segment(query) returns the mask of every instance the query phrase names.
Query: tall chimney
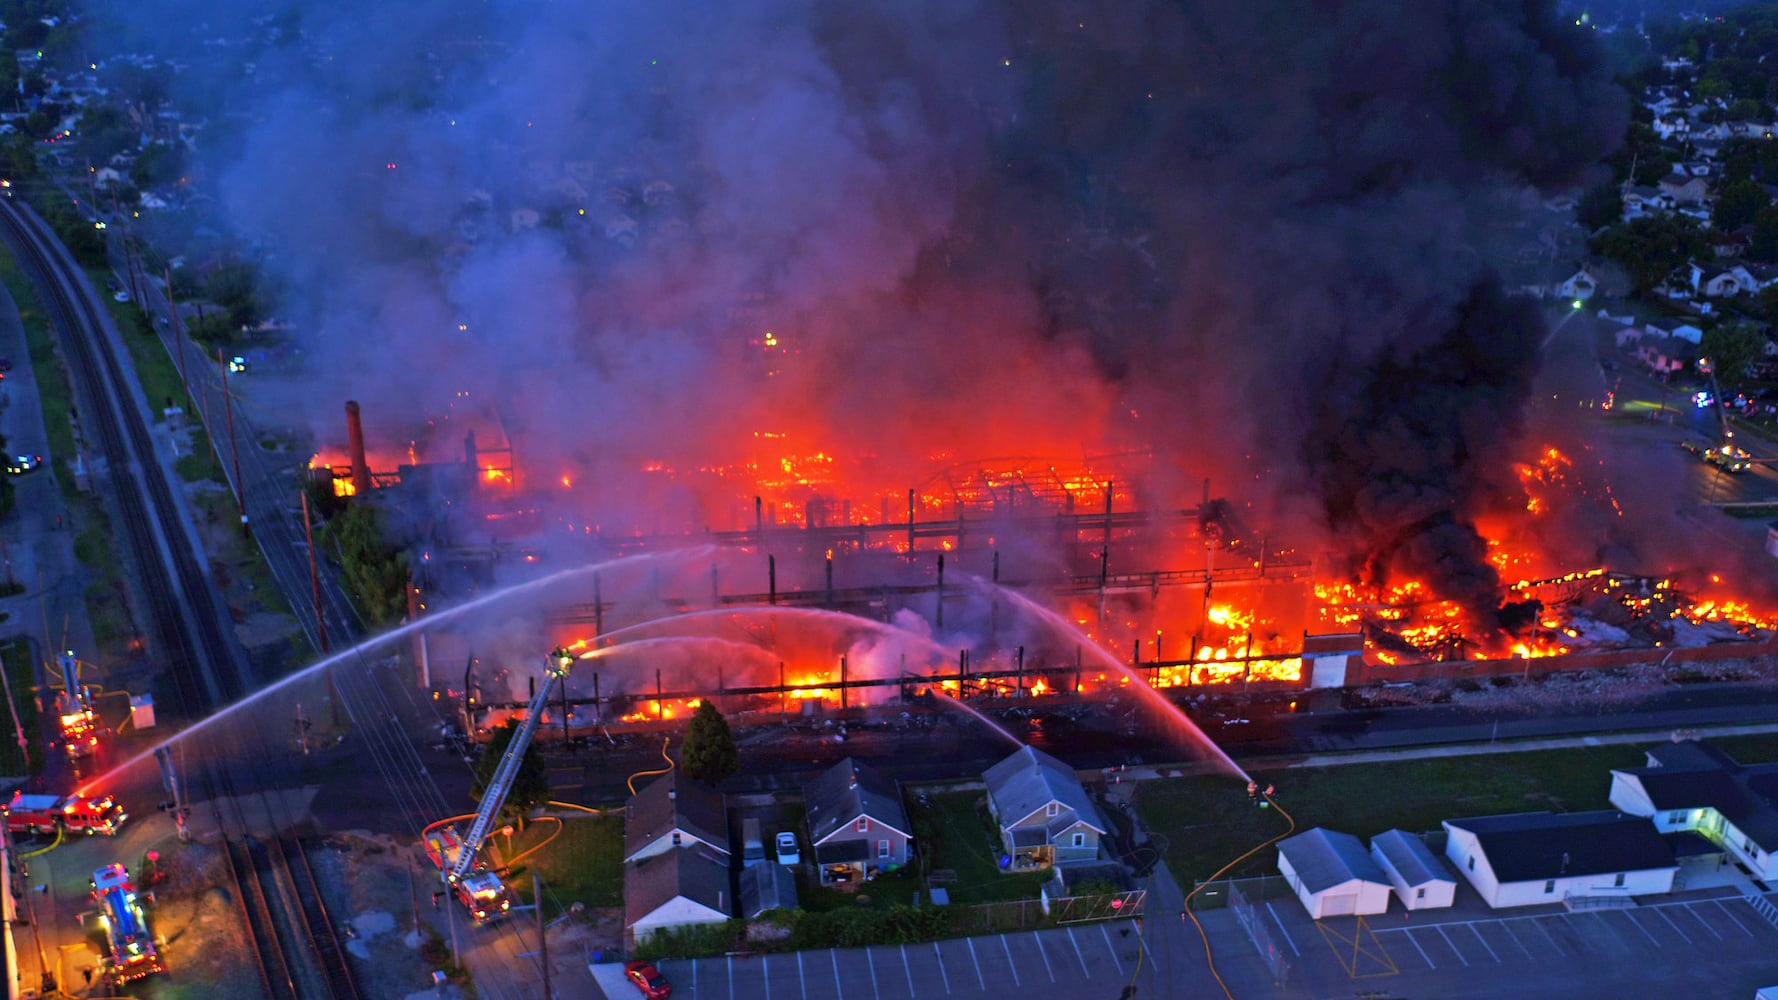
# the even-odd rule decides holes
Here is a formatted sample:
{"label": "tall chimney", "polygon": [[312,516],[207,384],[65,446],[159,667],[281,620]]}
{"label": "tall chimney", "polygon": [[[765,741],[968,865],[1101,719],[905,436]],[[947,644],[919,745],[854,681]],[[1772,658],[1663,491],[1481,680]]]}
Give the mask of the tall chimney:
{"label": "tall chimney", "polygon": [[371,488],[371,480],[368,468],[359,404],[354,400],[348,400],[345,406],[348,428],[348,444],[354,494],[361,497],[367,497]]}

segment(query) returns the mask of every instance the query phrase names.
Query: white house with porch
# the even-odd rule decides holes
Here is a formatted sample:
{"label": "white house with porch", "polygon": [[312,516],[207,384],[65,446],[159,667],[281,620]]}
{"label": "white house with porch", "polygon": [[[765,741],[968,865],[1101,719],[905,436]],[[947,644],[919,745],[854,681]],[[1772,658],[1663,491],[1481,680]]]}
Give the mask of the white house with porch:
{"label": "white house with porch", "polygon": [[1636,896],[1670,893],[1677,868],[1672,849],[1648,819],[1612,810],[1559,814],[1544,812],[1511,814],[1443,821],[1448,835],[1444,854],[1492,908],[1560,903],[1575,908],[1614,902],[1626,905]]}
{"label": "white house with porch", "polygon": [[1664,833],[1693,832],[1721,848],[1727,857],[1764,883],[1778,877],[1778,847],[1778,764],[1742,765],[1713,744],[1703,741],[1685,741],[1657,746],[1646,751],[1647,767],[1612,771],[1610,802],[1625,813],[1649,817],[1656,829]]}

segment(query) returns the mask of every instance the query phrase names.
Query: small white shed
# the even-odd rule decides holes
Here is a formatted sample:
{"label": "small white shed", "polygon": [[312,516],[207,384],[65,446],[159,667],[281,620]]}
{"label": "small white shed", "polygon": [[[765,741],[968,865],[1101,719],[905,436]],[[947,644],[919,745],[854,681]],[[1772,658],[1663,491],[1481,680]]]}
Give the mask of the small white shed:
{"label": "small white shed", "polygon": [[1386,912],[1392,886],[1357,836],[1315,828],[1280,842],[1278,867],[1313,919],[1338,916],[1379,914]]}
{"label": "small white shed", "polygon": [[1456,882],[1445,863],[1427,847],[1421,838],[1398,829],[1393,829],[1372,838],[1370,852],[1392,885],[1396,895],[1408,910],[1451,907],[1454,902]]}

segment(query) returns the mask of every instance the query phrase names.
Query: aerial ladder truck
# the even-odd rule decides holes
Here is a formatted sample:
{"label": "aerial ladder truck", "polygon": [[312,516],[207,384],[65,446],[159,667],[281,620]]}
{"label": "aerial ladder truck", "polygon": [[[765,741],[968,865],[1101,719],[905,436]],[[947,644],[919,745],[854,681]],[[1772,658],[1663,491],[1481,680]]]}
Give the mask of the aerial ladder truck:
{"label": "aerial ladder truck", "polygon": [[1709,393],[1718,424],[1719,440],[1716,445],[1702,449],[1698,455],[1707,463],[1732,473],[1744,473],[1751,469],[1754,459],[1749,452],[1735,443],[1735,436],[1723,401],[1714,366],[1705,358],[1698,366],[1709,379]]}
{"label": "aerial ladder truck", "polygon": [[63,682],[63,690],[59,697],[59,718],[64,747],[70,759],[79,759],[91,755],[98,747],[101,725],[86,692],[80,685],[78,679],[78,661],[70,649],[61,654],[59,661]]}
{"label": "aerial ladder truck", "polygon": [[554,688],[565,679],[575,658],[568,650],[559,647],[550,653],[543,682],[538,685],[522,722],[500,760],[484,792],[481,803],[466,834],[459,838],[454,824],[447,820],[428,828],[422,835],[426,852],[441,873],[441,877],[477,923],[489,921],[511,911],[513,896],[497,874],[476,858],[479,849],[491,830],[516,778],[526,750],[534,734]]}

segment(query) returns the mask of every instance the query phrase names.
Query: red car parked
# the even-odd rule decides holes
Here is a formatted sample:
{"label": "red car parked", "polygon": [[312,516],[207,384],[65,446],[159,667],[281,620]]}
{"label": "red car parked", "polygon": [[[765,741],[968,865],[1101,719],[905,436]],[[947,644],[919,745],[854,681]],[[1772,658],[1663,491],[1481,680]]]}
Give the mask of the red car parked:
{"label": "red car parked", "polygon": [[640,961],[632,961],[625,966],[626,976],[639,989],[646,1000],[667,1000],[671,995],[671,984],[651,963]]}

